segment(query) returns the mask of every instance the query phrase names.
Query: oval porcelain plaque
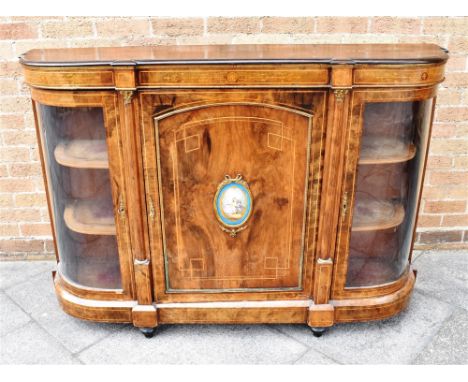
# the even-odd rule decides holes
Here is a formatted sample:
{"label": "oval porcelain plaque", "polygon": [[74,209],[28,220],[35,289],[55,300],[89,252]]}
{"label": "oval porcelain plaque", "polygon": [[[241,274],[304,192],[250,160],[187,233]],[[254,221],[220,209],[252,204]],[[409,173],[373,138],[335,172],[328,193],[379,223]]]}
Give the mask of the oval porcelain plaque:
{"label": "oval porcelain plaque", "polygon": [[230,233],[234,237],[241,230],[249,218],[252,210],[252,196],[246,182],[242,180],[242,176],[239,175],[235,178],[233,178],[226,176],[224,181],[219,185],[214,200],[214,207],[216,216],[218,220],[222,225],[223,230]]}

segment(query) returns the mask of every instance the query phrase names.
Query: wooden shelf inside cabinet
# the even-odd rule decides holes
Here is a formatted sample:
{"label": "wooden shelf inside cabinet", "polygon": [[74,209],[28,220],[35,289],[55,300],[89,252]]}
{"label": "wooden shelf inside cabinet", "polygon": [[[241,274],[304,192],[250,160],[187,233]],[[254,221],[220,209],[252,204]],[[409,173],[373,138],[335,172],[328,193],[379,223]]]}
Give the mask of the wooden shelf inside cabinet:
{"label": "wooden shelf inside cabinet", "polygon": [[375,164],[388,164],[404,162],[413,159],[416,153],[416,148],[414,144],[408,144],[402,141],[398,141],[397,139],[384,137],[364,137],[362,143],[361,152],[359,162],[360,165]]}
{"label": "wooden shelf inside cabinet", "polygon": [[365,198],[361,199],[359,197],[356,202],[353,219],[352,231],[355,232],[372,231],[388,229],[399,226],[403,222],[405,215],[404,207],[400,204],[390,202],[371,200]]}
{"label": "wooden shelf inside cabinet", "polygon": [[107,201],[86,200],[88,201],[79,200],[67,205],[64,212],[64,221],[68,228],[78,233],[94,235],[116,235],[116,230],[112,204]]}
{"label": "wooden shelf inside cabinet", "polygon": [[101,169],[105,169],[109,168],[106,140],[71,140],[69,141],[61,142],[55,147],[54,154],[55,158],[58,163],[64,166],[76,168]]}

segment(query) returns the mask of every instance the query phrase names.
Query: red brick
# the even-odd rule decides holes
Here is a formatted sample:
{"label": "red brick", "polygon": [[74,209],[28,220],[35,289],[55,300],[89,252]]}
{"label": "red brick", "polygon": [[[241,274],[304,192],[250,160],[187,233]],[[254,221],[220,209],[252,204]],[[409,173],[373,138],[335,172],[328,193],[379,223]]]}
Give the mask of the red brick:
{"label": "red brick", "polygon": [[5,193],[6,194],[0,194],[0,207],[11,207],[13,204],[13,196],[14,195]]}
{"label": "red brick", "polygon": [[448,47],[449,50],[452,54],[463,53],[465,54],[468,53],[468,37],[466,36],[461,37],[459,36],[453,36],[455,37],[451,37]]}
{"label": "red brick", "polygon": [[33,181],[34,185],[34,189],[30,191],[39,192],[45,192],[45,189],[44,180],[42,176],[38,176],[33,178],[29,178]]}
{"label": "red brick", "polygon": [[465,154],[468,152],[468,139],[433,139],[430,144],[430,150],[431,154],[444,154],[446,155]]}
{"label": "red brick", "polygon": [[44,22],[46,23],[41,24],[42,34],[43,38],[48,38],[63,39],[77,37],[81,38],[84,37],[90,37],[94,35],[92,22],[89,20],[81,18],[72,17],[62,21]]}
{"label": "red brick", "polygon": [[0,192],[8,193],[9,192],[30,192],[35,191],[35,183],[33,179],[29,179],[7,178],[0,178]]}
{"label": "red brick", "polygon": [[[436,199],[440,200],[447,199],[456,199],[460,200],[467,199],[467,192],[466,188],[453,185],[447,185],[431,186],[425,185],[423,189],[423,199],[429,199],[433,200]],[[425,178],[428,180],[428,177]]]}
{"label": "red brick", "polygon": [[24,23],[2,23],[0,26],[0,40],[10,40],[31,39],[38,38],[38,33],[37,28],[30,24]]}
{"label": "red brick", "polygon": [[65,18],[62,16],[11,16],[11,21],[34,23],[35,22],[37,23],[47,21],[53,21],[62,20]]}
{"label": "red brick", "polygon": [[31,106],[31,102],[29,98],[25,97],[13,96],[4,97],[0,103],[0,112],[7,113],[23,113],[27,111]]}
{"label": "red brick", "polygon": [[389,17],[376,17],[371,20],[371,33],[383,33],[406,34],[419,34],[421,27],[421,20],[417,18],[390,17]]}
{"label": "red brick", "polygon": [[55,246],[53,240],[45,240],[45,251],[50,253],[54,253],[55,251]]}
{"label": "red brick", "polygon": [[442,168],[450,168],[452,165],[453,158],[452,157],[438,156],[430,156],[428,159],[427,169]]}
{"label": "red brick", "polygon": [[453,88],[458,88],[456,87],[464,88],[468,86],[468,73],[462,72],[454,72],[450,73],[446,73],[445,80],[443,84],[448,87]]}
{"label": "red brick", "polygon": [[179,39],[187,38],[190,42],[186,44],[196,44],[195,39],[203,39],[203,44],[210,44],[209,38],[201,35],[199,36],[183,36],[179,37],[164,35],[153,37],[142,36],[126,37],[122,39],[122,45],[125,46],[129,45],[136,46],[134,45],[141,46],[168,45],[183,45],[179,41]]}
{"label": "red brick", "polygon": [[311,42],[309,41],[311,34],[288,34],[274,33],[252,34],[236,34],[233,33],[226,35],[223,34],[219,35],[214,34],[208,36],[215,36],[219,37],[228,36],[232,36],[232,44],[251,44],[255,43],[268,44],[289,44],[293,42],[296,43],[301,44],[305,42]]}
{"label": "red brick", "polygon": [[262,20],[262,32],[265,33],[313,33],[314,29],[314,19],[310,17],[263,17]]}
{"label": "red brick", "polygon": [[1,165],[0,166],[0,177],[8,177],[9,175],[8,169],[7,165],[3,164]]}
{"label": "red brick", "polygon": [[7,252],[5,253],[14,252],[43,252],[44,248],[44,240],[36,240],[14,239],[8,240],[0,240],[0,252]]}
{"label": "red brick", "polygon": [[468,118],[468,107],[440,107],[436,113],[437,121],[456,121],[465,122]]}
{"label": "red brick", "polygon": [[432,131],[432,138],[440,138],[444,137],[445,138],[454,136],[456,127],[456,123],[440,123],[438,122],[433,124]]}
{"label": "red brick", "polygon": [[468,137],[468,124],[457,123],[455,126],[454,131],[454,137],[458,137],[463,138]]}
{"label": "red brick", "polygon": [[202,35],[204,31],[204,22],[202,18],[159,18],[151,20],[153,35],[159,35],[176,36],[189,35],[191,36]]}
{"label": "red brick", "polygon": [[26,193],[24,194],[19,194],[15,195],[15,206],[18,207],[41,207],[46,205],[46,198],[45,193]]}
{"label": "red brick", "polygon": [[448,72],[460,71],[464,71],[467,67],[467,59],[466,55],[458,55],[458,56],[451,53],[448,61],[446,64],[445,70]]}
{"label": "red brick", "polygon": [[319,17],[317,21],[317,33],[366,33],[368,28],[368,17]]}
{"label": "red brick", "polygon": [[17,224],[0,224],[0,236],[6,237],[7,236],[19,236],[20,234],[20,232]]}
{"label": "red brick", "polygon": [[468,17],[446,17],[425,17],[423,21],[423,30],[424,34],[451,34],[449,35],[458,34],[464,35],[468,34]]}
{"label": "red brick", "polygon": [[468,226],[468,214],[459,214],[455,215],[446,215],[442,217],[442,226],[445,227],[464,226]]}
{"label": "red brick", "polygon": [[430,244],[434,244],[448,242],[460,242],[462,238],[463,231],[434,231],[430,232],[421,232],[418,241],[421,243]]}
{"label": "red brick", "polygon": [[112,18],[107,18],[103,20],[99,20],[95,22],[98,37],[106,37],[119,38],[132,36],[148,36],[150,33],[150,23],[148,19],[135,19],[123,17],[114,17]]}
{"label": "red brick", "polygon": [[1,213],[0,220],[2,222],[7,222],[34,221],[40,221],[40,211],[36,208],[4,208]]}
{"label": "red brick", "polygon": [[[397,37],[396,40],[397,43],[412,44],[421,44],[419,43],[428,44],[435,44],[446,48],[446,37],[442,35],[415,35],[407,34],[405,35],[394,35]],[[379,41],[374,41],[377,43]],[[381,35],[382,37],[385,35]],[[378,36],[380,35],[375,35]]]}
{"label": "red brick", "polygon": [[0,58],[3,60],[7,61],[11,61],[15,60],[17,56],[15,53],[15,43],[16,42],[12,41],[2,40],[4,41],[0,41]]}
{"label": "red brick", "polygon": [[26,147],[3,147],[0,151],[0,162],[28,162],[30,159],[30,153],[28,148]]}
{"label": "red brick", "polygon": [[9,77],[7,78],[15,77],[21,75],[21,67],[19,63],[15,62],[6,61],[4,62],[0,62],[0,78],[3,77]]}
{"label": "red brick", "polygon": [[17,82],[13,79],[0,79],[0,94],[3,95],[12,95],[10,94],[16,95],[18,92],[18,86]]}
{"label": "red brick", "polygon": [[20,129],[24,128],[24,119],[23,115],[0,115],[0,129]]}
{"label": "red brick", "polygon": [[20,231],[22,236],[28,236],[32,237],[37,236],[51,236],[51,229],[50,224],[46,223],[37,223],[35,224],[20,224]]}
{"label": "red brick", "polygon": [[460,212],[464,212],[466,209],[466,201],[426,201],[425,203],[424,212],[429,213],[443,213]]}
{"label": "red brick", "polygon": [[418,227],[439,227],[441,222],[442,217],[439,215],[420,215],[418,218]]}
{"label": "red brick", "polygon": [[[128,45],[124,43],[124,39],[122,37],[114,39],[110,37],[108,38],[102,38],[96,39],[92,38],[88,39],[72,39],[68,41],[68,46],[71,48],[85,48],[108,47],[116,47]],[[135,37],[130,35],[130,37],[134,42]],[[135,43],[131,45],[138,45],[135,41]]]}
{"label": "red brick", "polygon": [[31,162],[33,163],[17,163],[10,165],[9,172],[11,177],[19,177],[38,176],[42,174],[42,169],[40,163],[36,162]]}
{"label": "red brick", "polygon": [[15,46],[17,54],[20,55],[32,49],[53,49],[64,48],[68,47],[69,39],[53,39],[51,40],[26,40],[15,42]]}
{"label": "red brick", "polygon": [[437,103],[440,105],[457,105],[461,103],[462,97],[462,90],[452,89],[440,89],[437,95]]}
{"label": "red brick", "polygon": [[260,32],[260,18],[248,17],[209,17],[207,21],[207,29],[208,33],[238,33],[251,34]]}
{"label": "red brick", "polygon": [[4,143],[9,146],[28,145],[36,145],[37,139],[36,132],[33,130],[14,130],[10,131],[3,131],[2,134]]}
{"label": "red brick", "polygon": [[[454,163],[453,167],[455,168],[468,169],[468,156],[462,156],[458,157],[455,157],[454,159]],[[468,190],[467,192],[467,199],[468,197]]]}
{"label": "red brick", "polygon": [[459,171],[457,172],[433,172],[429,174],[430,182],[431,185],[468,185],[468,171]]}

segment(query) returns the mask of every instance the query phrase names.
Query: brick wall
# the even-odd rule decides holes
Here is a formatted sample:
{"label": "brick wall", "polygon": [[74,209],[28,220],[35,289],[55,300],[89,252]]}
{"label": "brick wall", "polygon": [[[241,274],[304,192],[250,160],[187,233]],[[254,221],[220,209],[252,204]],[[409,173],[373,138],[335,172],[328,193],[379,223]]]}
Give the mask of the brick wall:
{"label": "brick wall", "polygon": [[290,43],[409,43],[420,42],[435,43],[450,49],[451,57],[447,66],[446,80],[440,88],[418,231],[417,247],[468,248],[468,60],[468,17],[346,17],[313,17],[281,18],[277,17],[229,18],[219,17],[197,18],[155,18],[143,17],[121,18],[87,17],[0,17],[0,256],[37,258],[52,255],[53,247],[50,236],[49,220],[42,180],[28,90],[23,81],[17,56],[31,48],[46,48],[169,44]]}

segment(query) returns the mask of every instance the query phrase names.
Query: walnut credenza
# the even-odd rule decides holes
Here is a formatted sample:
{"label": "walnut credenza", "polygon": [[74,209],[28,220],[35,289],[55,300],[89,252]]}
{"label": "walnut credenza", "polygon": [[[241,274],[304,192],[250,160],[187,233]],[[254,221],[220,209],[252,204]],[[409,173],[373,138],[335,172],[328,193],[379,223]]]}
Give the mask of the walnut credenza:
{"label": "walnut credenza", "polygon": [[54,280],[57,297],[66,313],[84,319],[107,322],[131,322],[149,337],[160,323],[283,323],[308,324],[317,336],[334,323],[383,319],[399,312],[407,305],[416,277],[410,263],[437,87],[443,79],[447,52],[435,45],[267,45],[187,46],[31,50],[20,58],[32,97],[58,265]]}

